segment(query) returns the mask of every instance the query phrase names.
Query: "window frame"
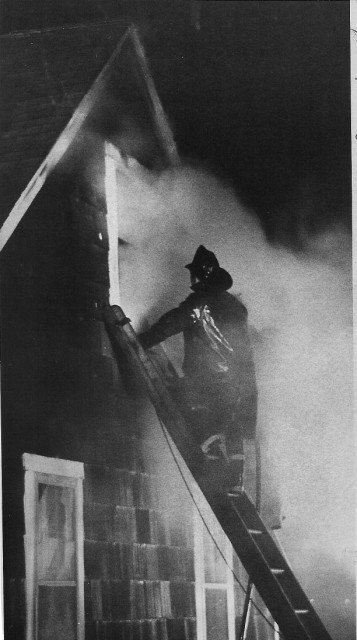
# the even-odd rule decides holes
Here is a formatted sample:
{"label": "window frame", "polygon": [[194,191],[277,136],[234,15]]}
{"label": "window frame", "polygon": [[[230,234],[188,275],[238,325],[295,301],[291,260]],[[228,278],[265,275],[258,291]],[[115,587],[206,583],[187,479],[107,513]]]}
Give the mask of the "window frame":
{"label": "window frame", "polygon": [[[223,536],[225,542],[224,547],[221,551],[224,557],[226,568],[226,581],[223,583],[209,583],[205,581],[204,542],[204,529],[208,526],[214,540],[216,542],[215,531],[221,528],[204,497],[197,491],[194,491],[195,499],[193,518],[194,528],[194,559],[195,581],[196,618],[197,632],[197,640],[206,640],[207,636],[207,621],[206,592],[211,589],[221,590],[226,592],[227,604],[227,625],[228,633],[227,640],[235,640],[236,635],[235,630],[235,608],[234,585],[233,552],[233,548],[227,536]],[[217,541],[217,545],[221,544]]]}
{"label": "window frame", "polygon": [[107,216],[107,226],[109,250],[108,255],[109,287],[109,301],[110,305],[121,305],[120,268],[119,243],[120,232],[119,227],[120,212],[128,206],[128,204],[121,192],[122,179],[141,182],[146,181],[151,174],[151,172],[138,162],[134,157],[122,155],[118,147],[106,140],[104,144],[105,170],[105,193]]}
{"label": "window frame", "polygon": [[71,586],[76,586],[77,614],[76,636],[77,640],[84,640],[85,634],[84,593],[84,535],[83,512],[83,492],[84,464],[80,462],[45,457],[34,454],[24,453],[22,459],[25,473],[24,484],[24,504],[25,526],[24,543],[25,553],[26,595],[26,640],[37,640],[38,631],[37,624],[37,595],[39,582],[37,576],[37,542],[38,520],[38,485],[42,483],[73,488],[75,497],[74,507],[75,525],[75,581],[71,581]]}
{"label": "window frame", "polygon": [[118,169],[125,170],[125,163],[118,149],[111,143],[105,140],[104,144],[105,166],[105,191],[107,214],[107,222],[109,249],[108,254],[109,284],[109,303],[112,305],[120,305],[121,298],[120,293],[119,262],[119,250],[118,246],[119,242],[118,221],[118,217],[120,209],[117,175]]}

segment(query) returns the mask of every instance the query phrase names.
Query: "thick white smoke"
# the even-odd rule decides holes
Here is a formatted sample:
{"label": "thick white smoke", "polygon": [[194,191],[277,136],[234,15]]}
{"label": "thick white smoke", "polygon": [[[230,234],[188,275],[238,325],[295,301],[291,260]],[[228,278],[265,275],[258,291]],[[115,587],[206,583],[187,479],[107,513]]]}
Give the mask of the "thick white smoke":
{"label": "thick white smoke", "polygon": [[282,248],[275,248],[268,244],[256,218],[242,207],[231,189],[202,170],[183,168],[168,171],[158,176],[133,174],[133,178],[122,180],[120,199],[124,204],[119,213],[119,235],[127,244],[120,248],[120,276],[122,288],[122,305],[137,329],[152,321],[189,294],[189,276],[183,266],[191,260],[198,245],[202,244],[215,252],[220,262],[233,276],[234,284],[232,292],[240,295],[248,309],[255,353],[259,393],[259,426],[270,467],[278,483],[283,503],[284,522],[279,537],[296,573],[336,640],[352,640],[354,611],[352,587],[354,579],[354,452],[352,410],[352,304],[350,239],[343,231],[336,229],[311,242],[303,255],[296,256]]}

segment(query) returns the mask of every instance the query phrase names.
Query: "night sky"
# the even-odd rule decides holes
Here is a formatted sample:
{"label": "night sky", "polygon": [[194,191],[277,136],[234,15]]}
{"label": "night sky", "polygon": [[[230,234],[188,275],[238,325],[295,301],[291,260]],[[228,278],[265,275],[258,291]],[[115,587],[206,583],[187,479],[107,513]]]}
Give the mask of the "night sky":
{"label": "night sky", "polygon": [[201,2],[197,21],[198,29],[186,22],[185,28],[177,19],[163,17],[159,29],[144,27],[144,38],[159,92],[172,123],[180,151],[189,157],[198,158],[220,175],[232,182],[245,203],[258,213],[269,238],[299,246],[307,235],[318,231],[331,222],[350,223],[350,90],[349,2]]}

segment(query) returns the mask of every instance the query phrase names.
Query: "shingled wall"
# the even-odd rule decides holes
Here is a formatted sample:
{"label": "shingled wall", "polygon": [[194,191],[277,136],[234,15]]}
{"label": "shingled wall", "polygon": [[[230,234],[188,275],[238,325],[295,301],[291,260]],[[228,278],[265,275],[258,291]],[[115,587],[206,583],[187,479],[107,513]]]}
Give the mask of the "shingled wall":
{"label": "shingled wall", "polygon": [[171,529],[168,516],[161,503],[162,480],[131,464],[129,469],[116,460],[113,465],[86,465],[84,508],[85,530],[85,593],[87,637],[100,638],[167,638],[193,639],[195,623],[194,584],[192,533],[183,523],[181,531]]}
{"label": "shingled wall", "polygon": [[128,23],[122,20],[117,21],[50,29],[42,31],[37,30],[0,36],[2,100],[0,106],[1,140],[0,155],[0,177],[2,210],[1,223],[51,148],[57,137],[62,131],[80,102],[110,57],[126,31]]}
{"label": "shingled wall", "polygon": [[[6,357],[4,371],[5,385],[9,390],[5,413],[4,455],[6,460],[4,470],[6,531],[5,602],[8,638],[23,638],[25,618],[22,503],[23,493],[23,476],[19,463],[23,451],[85,462],[84,499],[84,532],[86,638],[194,639],[195,629],[194,576],[192,526],[188,518],[182,520],[182,528],[172,527],[162,494],[165,483],[147,468],[142,452],[140,415],[143,397],[137,386],[130,387],[130,370],[125,380],[112,355],[103,324],[94,315],[108,299],[107,238],[105,203],[89,182],[77,175],[74,181],[60,174],[53,176],[40,193],[5,251],[4,256],[9,282],[17,278],[23,314],[8,317],[8,322],[13,324],[13,331],[7,333],[13,345],[16,336],[22,336],[18,359],[12,360],[13,372],[9,375]],[[14,405],[21,384],[23,401]],[[9,286],[7,293],[9,301],[14,298]],[[33,397],[33,412],[29,397]]]}
{"label": "shingled wall", "polygon": [[[6,400],[3,408],[4,566],[5,626],[6,640],[25,638],[25,588],[22,456],[24,452],[85,462],[84,507],[85,618],[86,638],[105,639],[193,640],[195,633],[193,538],[190,514],[174,525],[168,509],[164,481],[155,474],[142,452],[142,406],[146,401],[123,360],[118,371],[103,324],[97,319],[97,310],[108,301],[108,242],[104,180],[104,144],[99,152],[95,143],[96,180],[94,184],[85,172],[91,152],[84,141],[84,149],[69,153],[40,191],[2,253],[4,317],[2,326],[7,339],[3,362],[3,384]],[[72,113],[73,109],[112,51],[120,29],[118,24],[23,35],[1,40],[6,52],[3,70],[10,99],[3,106],[5,130],[0,160],[4,211],[9,210]],[[158,152],[161,146],[151,142],[145,157]],[[142,115],[141,98],[134,94],[135,104]],[[153,141],[155,126],[149,134],[145,117],[146,134]]]}
{"label": "shingled wall", "polygon": [[[100,639],[115,638],[185,640],[193,640],[195,635],[194,567],[192,522],[189,514],[173,527],[165,498],[165,480],[150,473],[142,450],[140,418],[136,416],[142,404],[142,391],[134,384],[130,388],[131,374],[129,369],[124,386],[127,396],[119,379],[120,397],[115,399],[114,416],[100,418],[101,425],[86,443],[84,453],[83,442],[79,441],[76,459],[85,461],[84,502],[85,540],[84,546],[85,574],[86,637]],[[102,224],[105,220],[105,204],[88,182],[77,181],[73,199],[73,220],[80,249],[77,255],[81,276],[85,284],[77,301],[83,315],[89,317],[99,303],[95,295],[101,282],[103,265],[101,257],[107,250],[107,232]],[[103,327],[97,322],[96,327],[103,344]],[[67,454],[74,455],[73,442]],[[83,346],[88,347],[88,334]]]}

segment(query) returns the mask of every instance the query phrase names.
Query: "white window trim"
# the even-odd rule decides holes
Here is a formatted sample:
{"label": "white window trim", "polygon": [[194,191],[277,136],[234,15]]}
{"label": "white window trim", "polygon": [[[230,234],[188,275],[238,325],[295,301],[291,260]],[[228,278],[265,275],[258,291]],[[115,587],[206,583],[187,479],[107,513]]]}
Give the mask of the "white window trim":
{"label": "white window trim", "polygon": [[109,301],[110,305],[121,305],[119,250],[119,218],[121,210],[127,207],[127,202],[121,192],[121,182],[118,178],[120,174],[124,179],[140,181],[147,180],[150,172],[134,158],[130,156],[126,157],[122,156],[119,149],[110,142],[105,141],[104,145],[105,163],[105,191],[107,214],[107,224],[109,247],[108,257],[109,279]]}
{"label": "white window trim", "polygon": [[83,545],[84,537],[83,514],[83,489],[84,463],[45,457],[26,453],[22,457],[25,476],[24,508],[25,520],[25,533],[24,537],[25,553],[26,587],[26,640],[36,640],[37,635],[35,610],[37,578],[36,571],[36,533],[38,521],[38,503],[37,499],[39,482],[47,482],[48,484],[74,487],[75,493],[75,524],[76,558],[77,613],[77,640],[84,640],[85,635],[84,620],[84,564]]}
{"label": "white window trim", "polygon": [[204,559],[203,532],[200,516],[195,509],[194,512],[194,561],[195,583],[196,620],[196,628],[197,640],[205,640],[207,632],[206,601],[205,586],[204,576],[205,574]]}
{"label": "white window trim", "polygon": [[109,248],[108,257],[109,279],[109,301],[110,305],[120,305],[119,263],[119,258],[118,241],[119,237],[118,224],[118,215],[120,206],[117,182],[117,167],[123,165],[124,162],[117,148],[109,142],[105,142],[105,189],[107,212],[107,221]]}
{"label": "white window trim", "polygon": [[225,543],[225,548],[221,549],[226,563],[226,572],[227,580],[225,584],[217,583],[205,583],[205,577],[204,554],[204,540],[203,533],[205,525],[216,528],[218,524],[208,504],[199,491],[193,489],[196,504],[198,505],[200,514],[194,504],[194,559],[195,581],[196,619],[197,640],[206,640],[207,634],[206,591],[210,589],[220,589],[226,591],[227,599],[227,616],[228,640],[234,640],[236,636],[235,631],[235,609],[234,586],[233,559],[233,548],[228,538],[224,535]]}

